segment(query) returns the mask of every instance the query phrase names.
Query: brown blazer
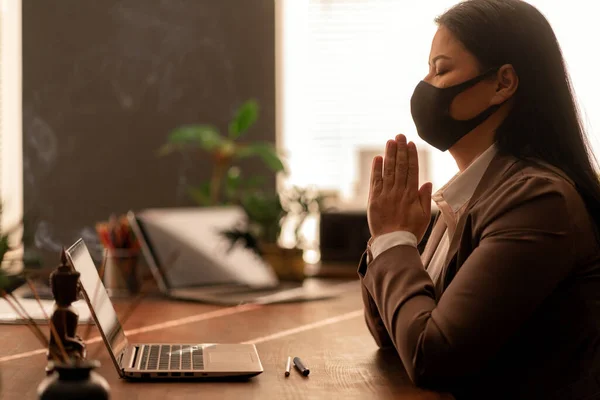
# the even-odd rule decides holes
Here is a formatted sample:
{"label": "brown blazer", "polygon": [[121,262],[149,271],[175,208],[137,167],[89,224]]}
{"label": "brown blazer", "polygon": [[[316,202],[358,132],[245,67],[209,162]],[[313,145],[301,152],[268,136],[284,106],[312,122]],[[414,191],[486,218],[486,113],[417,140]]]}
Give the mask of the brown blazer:
{"label": "brown blazer", "polygon": [[600,399],[600,249],[592,221],[580,196],[570,180],[553,168],[537,163],[517,160],[509,156],[497,155],[492,161],[458,223],[442,273],[440,286],[435,289],[426,268],[444,230],[443,219],[438,218],[422,257],[412,246],[396,246],[384,252],[367,265],[366,252],[359,265],[367,325],[379,347],[394,346],[412,380],[419,386],[452,393],[457,399],[553,399],[559,400]]}

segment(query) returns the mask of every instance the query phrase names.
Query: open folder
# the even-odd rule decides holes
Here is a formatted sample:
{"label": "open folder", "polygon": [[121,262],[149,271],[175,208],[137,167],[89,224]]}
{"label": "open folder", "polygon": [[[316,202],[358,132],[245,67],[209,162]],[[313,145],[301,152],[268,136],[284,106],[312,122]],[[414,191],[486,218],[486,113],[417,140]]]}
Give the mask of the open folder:
{"label": "open folder", "polygon": [[[37,301],[33,299],[19,297],[18,301],[36,323],[43,324],[47,323],[45,316]],[[23,324],[27,322],[21,318],[5,300],[0,298],[0,324]],[[79,314],[79,324],[88,324],[93,323],[88,305],[86,304],[84,300],[78,300],[72,304]],[[47,316],[50,318],[54,310],[54,306],[55,302],[52,300],[40,300]]]}

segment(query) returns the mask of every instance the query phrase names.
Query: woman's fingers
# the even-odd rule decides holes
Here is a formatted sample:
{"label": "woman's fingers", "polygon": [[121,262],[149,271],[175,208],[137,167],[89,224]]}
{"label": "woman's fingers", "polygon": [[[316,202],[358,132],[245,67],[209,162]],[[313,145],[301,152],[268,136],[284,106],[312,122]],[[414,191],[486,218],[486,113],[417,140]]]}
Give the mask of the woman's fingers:
{"label": "woman's fingers", "polygon": [[418,154],[416,146],[413,142],[407,144],[408,167],[407,171],[406,190],[414,194],[418,193],[419,187],[419,183],[418,181],[419,175]]}
{"label": "woman's fingers", "polygon": [[[409,191],[415,196],[419,193],[418,180],[419,170],[417,149],[413,142],[407,143],[405,135],[399,134],[394,140],[390,140],[386,143],[385,158],[377,157],[373,161],[370,194],[376,188],[387,191],[395,190],[400,192]],[[376,172],[379,168],[379,173]]]}
{"label": "woman's fingers", "polygon": [[383,187],[383,179],[382,175],[383,163],[383,158],[380,156],[375,156],[372,163],[371,179],[369,197],[371,200],[374,196],[378,196],[381,192]]}
{"label": "woman's fingers", "polygon": [[427,182],[420,188],[418,192],[419,196],[419,200],[421,204],[423,211],[426,216],[431,216],[431,208],[432,186],[432,182]]}
{"label": "woman's fingers", "polygon": [[396,136],[397,149],[396,150],[396,157],[395,180],[394,185],[397,190],[403,191],[406,185],[408,164],[407,145],[406,137],[401,134]]}
{"label": "woman's fingers", "polygon": [[396,169],[397,145],[396,140],[389,140],[386,145],[385,157],[383,167],[383,189],[387,191],[391,190],[394,186],[394,182]]}

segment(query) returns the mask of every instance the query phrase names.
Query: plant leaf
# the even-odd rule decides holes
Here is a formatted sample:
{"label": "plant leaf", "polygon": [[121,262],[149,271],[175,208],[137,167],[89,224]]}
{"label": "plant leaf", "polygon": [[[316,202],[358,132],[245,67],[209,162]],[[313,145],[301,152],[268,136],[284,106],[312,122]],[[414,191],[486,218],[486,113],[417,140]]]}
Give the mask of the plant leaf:
{"label": "plant leaf", "polygon": [[259,112],[259,106],[257,101],[252,99],[246,102],[238,109],[234,118],[229,125],[229,135],[232,139],[236,139],[240,137],[255,123],[258,118]]}
{"label": "plant leaf", "polygon": [[200,206],[207,206],[211,205],[210,188],[210,183],[207,182],[202,184],[197,187],[189,187],[188,192],[189,196]]}
{"label": "plant leaf", "polygon": [[3,261],[4,257],[9,250],[10,250],[9,241],[9,236],[7,235],[3,235],[0,239],[0,263]]}
{"label": "plant leaf", "polygon": [[167,143],[160,148],[159,153],[161,155],[165,155],[170,153],[175,150],[191,146],[195,146],[207,151],[211,151],[220,146],[223,142],[223,138],[215,127],[210,125],[188,125],[177,128],[170,133],[167,139]]}
{"label": "plant leaf", "polygon": [[255,189],[259,187],[260,186],[264,185],[266,179],[262,176],[253,176],[248,178],[243,181],[243,187],[248,190],[251,189]]}
{"label": "plant leaf", "polygon": [[237,192],[240,187],[242,180],[240,172],[238,167],[233,166],[228,170],[225,181],[225,190],[227,198],[232,199],[236,197]]}
{"label": "plant leaf", "polygon": [[258,143],[253,143],[238,147],[236,151],[236,157],[241,159],[256,156],[260,157],[267,166],[274,172],[279,172],[284,170],[284,165],[273,144],[266,142],[260,142]]}
{"label": "plant leaf", "polygon": [[250,219],[259,222],[271,222],[280,218],[283,210],[277,194],[268,195],[261,192],[251,192],[242,197],[242,204],[249,214]]}
{"label": "plant leaf", "polygon": [[23,274],[10,275],[6,274],[4,278],[4,282],[3,286],[0,286],[5,292],[9,294],[20,287],[21,286],[26,282],[24,277]]}
{"label": "plant leaf", "polygon": [[272,243],[276,241],[279,236],[281,229],[281,222],[285,213],[282,207],[279,196],[276,192],[268,193],[256,191],[245,193],[242,197],[241,204],[247,214],[250,221],[250,225],[255,227],[259,238],[264,241]]}
{"label": "plant leaf", "polygon": [[0,268],[0,289],[5,290],[7,289],[9,282],[9,280],[6,275],[4,271]]}

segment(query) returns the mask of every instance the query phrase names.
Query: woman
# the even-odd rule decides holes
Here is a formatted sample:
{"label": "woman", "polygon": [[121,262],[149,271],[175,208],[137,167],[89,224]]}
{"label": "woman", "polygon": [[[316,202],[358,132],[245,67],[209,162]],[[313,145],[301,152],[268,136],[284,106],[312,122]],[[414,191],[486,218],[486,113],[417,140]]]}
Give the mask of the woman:
{"label": "woman", "polygon": [[550,25],[535,7],[518,0],[469,0],[453,7],[437,19],[439,28],[432,42],[428,75],[417,85],[410,104],[419,136],[441,151],[449,150],[461,171],[432,197],[441,211],[422,255],[415,248],[428,226],[432,198],[430,182],[418,187],[417,149],[402,134],[387,143],[384,158],[374,158],[368,212],[371,239],[360,267],[367,326],[380,347],[394,346],[413,381],[419,386],[452,393],[457,399],[600,399],[600,249],[597,230],[600,224],[600,186],[588,151],[560,49]]}

